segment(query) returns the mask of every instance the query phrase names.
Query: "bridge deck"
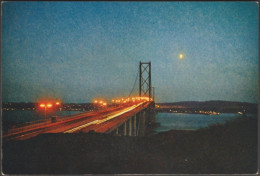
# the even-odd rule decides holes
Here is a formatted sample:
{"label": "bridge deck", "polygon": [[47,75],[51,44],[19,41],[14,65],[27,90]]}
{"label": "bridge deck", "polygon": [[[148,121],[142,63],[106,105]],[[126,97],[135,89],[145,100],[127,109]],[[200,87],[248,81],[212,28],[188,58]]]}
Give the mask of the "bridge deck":
{"label": "bridge deck", "polygon": [[92,130],[101,133],[108,133],[112,131],[118,127],[126,121],[132,116],[149,106],[150,102],[140,102],[142,103],[132,105],[128,105],[123,107],[119,107],[111,108],[104,110],[96,112],[92,112],[82,113],[65,117],[53,123],[51,120],[46,121],[42,121],[38,123],[28,125],[11,129],[8,133],[3,135],[4,140],[22,140],[30,138],[42,133],[67,133],[88,132]]}

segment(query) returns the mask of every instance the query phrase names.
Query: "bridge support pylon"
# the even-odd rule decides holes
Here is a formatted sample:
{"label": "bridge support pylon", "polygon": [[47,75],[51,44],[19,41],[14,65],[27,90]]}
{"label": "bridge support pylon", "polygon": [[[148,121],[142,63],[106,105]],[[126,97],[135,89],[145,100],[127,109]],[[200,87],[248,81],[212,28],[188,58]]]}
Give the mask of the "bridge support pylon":
{"label": "bridge support pylon", "polygon": [[152,95],[151,92],[152,94],[151,88],[152,90],[151,79],[151,62],[141,62],[140,60],[139,69],[139,95],[140,97],[144,96],[149,97],[149,101],[152,97]]}
{"label": "bridge support pylon", "polygon": [[137,130],[136,121],[136,113],[133,117],[133,136],[136,136],[137,135],[137,131],[135,130]]}

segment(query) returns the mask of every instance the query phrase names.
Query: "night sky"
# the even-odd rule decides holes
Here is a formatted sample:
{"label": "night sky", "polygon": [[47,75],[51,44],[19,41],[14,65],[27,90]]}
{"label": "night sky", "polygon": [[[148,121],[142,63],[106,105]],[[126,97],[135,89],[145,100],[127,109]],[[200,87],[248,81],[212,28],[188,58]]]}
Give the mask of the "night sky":
{"label": "night sky", "polygon": [[135,81],[140,61],[152,63],[152,84],[155,88],[156,102],[198,101],[215,100],[237,101],[258,103],[258,4],[253,2],[119,2],[4,2],[2,8],[2,102],[34,102],[46,97],[58,98],[65,102],[78,103],[91,102],[95,98],[111,98],[129,95]]}

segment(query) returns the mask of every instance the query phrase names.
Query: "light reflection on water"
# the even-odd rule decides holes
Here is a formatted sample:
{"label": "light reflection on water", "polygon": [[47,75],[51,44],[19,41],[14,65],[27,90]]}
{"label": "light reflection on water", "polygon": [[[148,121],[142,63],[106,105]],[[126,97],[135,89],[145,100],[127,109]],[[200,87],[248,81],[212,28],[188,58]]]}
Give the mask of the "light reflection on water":
{"label": "light reflection on water", "polygon": [[[226,113],[225,113],[218,115],[213,115],[195,114],[175,113],[157,113],[155,122],[161,124],[153,129],[154,133],[158,133],[171,130],[196,130],[200,128],[204,128],[214,124],[224,124],[226,121],[233,120],[242,116],[238,114]],[[254,115],[251,114],[247,116],[253,117]]]}

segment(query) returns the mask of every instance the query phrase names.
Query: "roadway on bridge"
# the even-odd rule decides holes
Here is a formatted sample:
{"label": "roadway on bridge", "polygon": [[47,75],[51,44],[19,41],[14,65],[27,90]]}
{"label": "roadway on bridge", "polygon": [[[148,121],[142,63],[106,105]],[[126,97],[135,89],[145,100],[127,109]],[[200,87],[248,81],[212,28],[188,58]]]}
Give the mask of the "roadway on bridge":
{"label": "roadway on bridge", "polygon": [[122,107],[118,107],[110,108],[100,111],[96,112],[92,112],[82,113],[62,118],[53,124],[50,120],[41,123],[33,124],[25,126],[12,129],[6,134],[3,137],[5,141],[12,140],[24,140],[35,136],[39,134],[46,133],[67,133],[88,132],[91,130],[98,132],[103,132],[110,131],[114,128],[125,122],[129,116],[138,112],[150,104],[147,102],[142,102],[137,104],[131,105],[126,105]]}

